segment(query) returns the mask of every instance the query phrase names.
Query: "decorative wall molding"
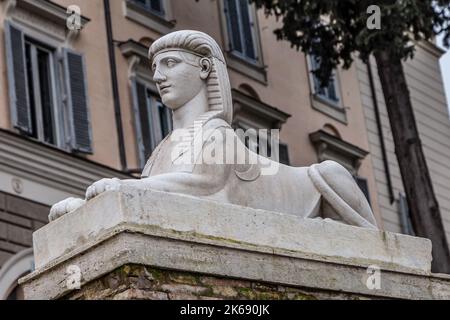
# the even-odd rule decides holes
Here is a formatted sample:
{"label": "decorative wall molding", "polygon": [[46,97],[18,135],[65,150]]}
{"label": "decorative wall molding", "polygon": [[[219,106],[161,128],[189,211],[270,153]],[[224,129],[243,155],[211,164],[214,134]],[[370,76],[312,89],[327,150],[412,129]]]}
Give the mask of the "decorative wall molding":
{"label": "decorative wall molding", "polygon": [[132,39],[128,39],[130,40],[123,42],[119,44],[119,48],[124,56],[128,58],[131,56],[137,56],[141,58],[142,59],[148,59],[148,47]]}
{"label": "decorative wall molding", "polygon": [[240,91],[232,88],[232,96],[234,104],[234,123],[239,125],[239,122],[253,123],[253,129],[281,129],[281,127],[291,115],[259,100]]}
{"label": "decorative wall molding", "polygon": [[146,75],[148,79],[147,80],[151,81],[150,70],[150,63],[148,57],[148,47],[134,40],[131,39],[127,41],[120,43],[118,46],[121,51],[122,55],[127,59],[129,67],[128,70],[128,78],[131,79],[137,75]]}
{"label": "decorative wall molding", "polygon": [[5,130],[0,130],[0,175],[1,179],[0,190],[15,194],[11,179],[19,179],[23,184],[23,189],[19,196],[44,204],[50,205],[69,196],[83,196],[87,187],[94,182],[103,178],[114,177],[124,179],[133,177],[121,172],[69,153]]}
{"label": "decorative wall molding", "polygon": [[356,146],[326,132],[322,130],[319,130],[309,135],[311,141],[315,147],[317,152],[319,162],[327,160],[334,160],[342,165],[354,175],[356,175],[363,159],[367,156],[368,152]]}
{"label": "decorative wall molding", "polygon": [[429,41],[418,41],[417,44],[420,47],[433,55],[438,58],[439,58],[446,53],[446,51],[440,48],[435,42]]}
{"label": "decorative wall molding", "polygon": [[[51,36],[61,41],[69,40],[69,41],[76,37],[79,32],[69,30],[66,25],[67,17],[67,8],[59,5],[51,1],[19,0],[2,0],[6,10],[7,17],[27,28],[38,30],[43,33]],[[82,15],[81,16],[81,29],[91,20],[90,19]]]}

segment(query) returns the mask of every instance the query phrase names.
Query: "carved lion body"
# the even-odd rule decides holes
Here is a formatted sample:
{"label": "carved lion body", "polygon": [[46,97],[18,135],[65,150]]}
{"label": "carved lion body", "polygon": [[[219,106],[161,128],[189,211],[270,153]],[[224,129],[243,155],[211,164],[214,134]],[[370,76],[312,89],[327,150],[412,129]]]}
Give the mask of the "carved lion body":
{"label": "carved lion body", "polygon": [[[245,166],[243,171],[238,164],[216,164],[195,163],[187,166],[174,164],[174,159],[170,159],[167,155],[173,155],[176,145],[168,137],[156,149],[143,171],[142,178],[149,182],[154,179],[166,181],[163,191],[188,194],[208,199],[249,207],[296,215],[307,218],[327,218],[353,225],[372,228],[376,228],[376,223],[369,205],[363,194],[348,171],[344,167],[333,161],[326,161],[320,164],[309,167],[292,167],[277,163],[277,173],[272,175],[262,175],[260,165]],[[215,143],[217,149],[223,148],[226,154],[235,150],[228,150],[235,145],[227,144],[225,140],[219,140],[215,134],[215,140],[211,142],[211,133],[202,137],[202,151],[200,156],[207,157],[204,152],[208,143]],[[203,125],[209,130],[233,130],[224,120],[214,119]],[[170,174],[189,174],[195,185],[188,181],[178,180],[171,181]],[[234,141],[238,141],[237,152],[251,153],[235,136]],[[258,161],[267,165],[271,160],[264,157],[264,161]],[[218,137],[227,137],[224,132]]]}
{"label": "carved lion body", "polygon": [[[153,189],[192,195],[217,201],[301,216],[311,218],[329,218],[352,225],[376,229],[376,223],[368,202],[347,170],[335,162],[328,161],[309,167],[294,168],[273,162],[256,155],[258,161],[249,163],[236,161],[230,163],[198,162],[199,155],[209,157],[208,152],[204,152],[212,142],[228,154],[232,151],[230,141],[240,141],[232,131],[232,139],[226,139],[232,119],[232,97],[225,59],[219,45],[209,36],[199,31],[183,30],[171,33],[160,38],[151,45],[149,55],[154,79],[163,103],[172,110],[175,132],[180,129],[186,129],[195,132],[190,136],[192,144],[180,149],[178,144],[172,139],[174,134],[163,140],[152,154],[142,174],[142,179],[119,180],[115,178],[98,180],[86,190],[86,200],[69,198],[53,206],[49,218],[53,220],[76,209],[84,203],[106,191],[119,190],[123,185],[144,189]],[[237,142],[237,155],[255,155],[241,142]],[[198,136],[193,127],[197,123],[210,134]],[[276,171],[271,174],[262,174],[267,165],[277,167]],[[187,155],[194,155],[194,161],[184,161]],[[223,133],[217,136],[214,132]]]}

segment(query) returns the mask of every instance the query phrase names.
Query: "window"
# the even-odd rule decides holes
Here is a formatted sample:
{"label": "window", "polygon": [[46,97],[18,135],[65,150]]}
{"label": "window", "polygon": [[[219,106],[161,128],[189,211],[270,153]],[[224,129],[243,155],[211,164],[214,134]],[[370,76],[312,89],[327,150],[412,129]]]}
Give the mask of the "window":
{"label": "window", "polygon": [[283,143],[280,143],[279,146],[279,162],[286,165],[290,165],[290,160],[289,156],[288,145]]}
{"label": "window", "polygon": [[[284,164],[289,164],[288,146],[271,136],[271,129],[281,129],[282,125],[286,122],[290,115],[276,108],[265,103],[254,97],[239,90],[232,89],[233,105],[233,118],[232,127],[236,130],[241,129],[245,135],[241,137],[247,148],[248,148],[259,154],[263,155]],[[267,134],[266,136],[257,133],[261,129],[265,129]],[[278,141],[278,150],[270,148]],[[237,132],[239,137],[240,132]]]}
{"label": "window", "polygon": [[138,144],[140,164],[142,168],[154,149],[172,130],[172,124],[171,111],[163,105],[156,93],[147,86],[139,81],[134,81],[134,101],[137,140]]}
{"label": "window", "polygon": [[44,47],[28,40],[25,40],[25,64],[26,64],[28,96],[30,106],[31,126],[30,136],[50,144],[57,144],[57,122],[55,117],[56,111],[56,102],[54,97],[55,89],[55,76],[53,68],[54,52],[50,49]]}
{"label": "window", "polygon": [[259,37],[259,31],[256,6],[248,0],[222,0],[217,2],[221,13],[220,17],[223,31],[224,44],[228,67],[263,84],[267,84],[267,74],[263,59],[262,48]]}
{"label": "window", "polygon": [[124,0],[123,8],[125,17],[162,35],[166,34],[172,31],[175,26],[176,21],[174,19],[171,8],[171,0]]}
{"label": "window", "polygon": [[371,204],[369,191],[367,179],[364,178],[359,176],[353,176],[354,179],[358,186],[365,196],[369,204],[370,206]]}
{"label": "window", "polygon": [[88,110],[87,89],[83,56],[64,48],[58,48],[48,45],[41,39],[37,39],[36,34],[32,37],[25,33],[22,28],[7,21],[5,25],[5,35],[7,58],[10,105],[13,125],[23,134],[40,141],[67,150],[91,153],[91,135]]}
{"label": "window", "polygon": [[320,61],[316,61],[315,57],[309,55],[307,58],[307,63],[309,71],[311,93],[311,102],[312,108],[328,116],[345,124],[347,124],[347,120],[346,109],[343,104],[342,98],[340,92],[340,85],[337,72],[333,72],[330,80],[327,86],[322,86],[320,81],[312,71],[317,70],[320,65]]}
{"label": "window", "polygon": [[245,59],[252,61],[258,61],[257,51],[255,45],[255,24],[253,20],[251,7],[248,0],[225,0],[225,10],[227,18],[228,32],[231,52]]}
{"label": "window", "polygon": [[320,63],[314,56],[310,56],[310,60],[311,68],[310,68],[313,86],[313,94],[324,100],[334,106],[340,107],[340,101],[339,90],[337,82],[336,74],[334,73],[329,81],[328,86],[322,86],[320,81],[316,75],[311,72],[320,68]]}
{"label": "window", "polygon": [[162,0],[130,0],[133,2],[143,7],[144,9],[156,14],[159,15],[163,16],[164,14],[164,9],[163,5]]}

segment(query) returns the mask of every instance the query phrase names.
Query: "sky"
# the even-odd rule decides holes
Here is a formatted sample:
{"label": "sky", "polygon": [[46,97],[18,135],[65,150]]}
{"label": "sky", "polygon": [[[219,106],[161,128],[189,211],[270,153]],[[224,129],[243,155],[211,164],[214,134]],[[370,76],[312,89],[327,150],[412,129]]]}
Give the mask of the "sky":
{"label": "sky", "polygon": [[[440,59],[441,71],[443,77],[446,94],[447,100],[447,105],[450,112],[450,50],[447,50],[447,53]],[[438,39],[438,43],[441,44],[442,39]],[[446,49],[441,46],[445,51]]]}

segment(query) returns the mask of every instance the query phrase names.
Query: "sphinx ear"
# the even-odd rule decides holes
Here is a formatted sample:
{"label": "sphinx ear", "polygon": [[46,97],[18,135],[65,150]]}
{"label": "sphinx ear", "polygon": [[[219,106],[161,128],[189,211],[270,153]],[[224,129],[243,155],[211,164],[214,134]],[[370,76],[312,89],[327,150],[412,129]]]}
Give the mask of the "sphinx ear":
{"label": "sphinx ear", "polygon": [[207,79],[211,71],[212,67],[212,63],[210,59],[208,58],[202,58],[199,63],[201,68],[200,76],[202,80],[203,80]]}

